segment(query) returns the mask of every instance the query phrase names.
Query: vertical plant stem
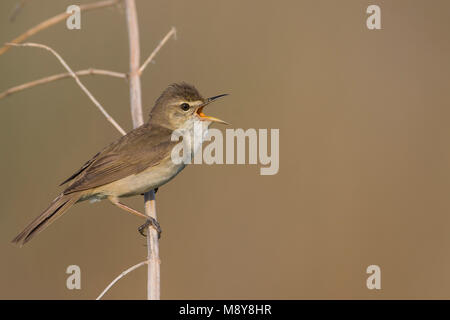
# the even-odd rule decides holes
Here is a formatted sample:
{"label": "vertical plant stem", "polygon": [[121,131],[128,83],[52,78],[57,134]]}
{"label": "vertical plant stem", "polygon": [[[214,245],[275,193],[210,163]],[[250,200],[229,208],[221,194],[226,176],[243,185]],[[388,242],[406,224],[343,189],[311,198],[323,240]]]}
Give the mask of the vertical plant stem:
{"label": "vertical plant stem", "polygon": [[[149,262],[148,267],[147,297],[148,300],[160,300],[160,267],[159,252],[158,233],[152,228],[147,229],[147,237],[148,259]],[[153,190],[144,195],[145,203],[145,214],[150,215],[155,219],[157,219],[156,211],[156,207],[155,194]]]}
{"label": "vertical plant stem", "polygon": [[129,76],[130,98],[131,99],[130,103],[132,119],[134,128],[138,127],[144,123],[142,111],[141,89],[141,85],[139,72],[140,64],[140,49],[139,32],[136,7],[134,0],[125,0],[126,10],[126,16],[128,29],[129,41],[130,71]]}
{"label": "vertical plant stem", "polygon": [[[140,74],[139,70],[140,66],[140,53],[139,32],[136,5],[134,0],[125,0],[127,24],[128,28],[130,57],[130,71],[129,78],[130,90],[131,110],[133,125],[135,128],[143,124],[141,92]],[[150,300],[160,300],[160,270],[159,249],[158,236],[157,231],[153,228],[149,227],[147,231],[147,246],[148,268],[148,275],[147,298]],[[156,219],[156,207],[154,190],[144,194],[145,208],[145,214]]]}

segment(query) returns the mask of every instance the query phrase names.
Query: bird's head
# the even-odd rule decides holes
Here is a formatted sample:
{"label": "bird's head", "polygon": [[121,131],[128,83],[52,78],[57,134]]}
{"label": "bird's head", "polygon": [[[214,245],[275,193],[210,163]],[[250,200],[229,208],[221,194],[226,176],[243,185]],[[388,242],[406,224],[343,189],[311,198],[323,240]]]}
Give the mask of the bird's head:
{"label": "bird's head", "polygon": [[223,94],[204,99],[195,87],[186,83],[176,83],[170,85],[160,96],[156,101],[154,106],[150,114],[150,123],[162,126],[174,130],[188,126],[196,121],[205,121],[208,125],[214,122],[226,124],[226,122],[217,118],[205,115],[203,112],[204,107],[219,98],[227,95],[228,94]]}

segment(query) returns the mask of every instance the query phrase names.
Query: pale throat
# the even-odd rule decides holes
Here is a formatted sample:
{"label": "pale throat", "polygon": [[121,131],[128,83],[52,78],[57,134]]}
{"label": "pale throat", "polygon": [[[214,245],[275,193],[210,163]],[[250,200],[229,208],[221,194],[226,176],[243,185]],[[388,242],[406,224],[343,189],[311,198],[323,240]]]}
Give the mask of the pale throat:
{"label": "pale throat", "polygon": [[[212,122],[207,120],[200,120],[198,116],[193,116],[184,123],[180,130],[189,132],[190,138],[187,142],[187,145],[191,150],[192,157],[199,150],[202,144],[205,140],[208,134],[208,129]],[[204,103],[200,99],[199,101],[189,102],[191,106],[196,107]]]}
{"label": "pale throat", "polygon": [[212,122],[205,120],[200,120],[197,116],[193,116],[186,120],[180,128],[176,130],[177,132],[176,137],[182,136],[183,144],[183,149],[185,148],[190,151],[191,159],[200,150],[203,142],[205,141],[208,134],[208,129]]}

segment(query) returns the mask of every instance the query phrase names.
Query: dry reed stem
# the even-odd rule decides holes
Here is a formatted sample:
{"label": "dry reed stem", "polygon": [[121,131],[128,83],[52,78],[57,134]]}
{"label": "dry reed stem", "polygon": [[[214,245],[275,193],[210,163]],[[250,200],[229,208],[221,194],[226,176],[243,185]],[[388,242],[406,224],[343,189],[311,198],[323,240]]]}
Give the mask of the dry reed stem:
{"label": "dry reed stem", "polygon": [[147,66],[154,58],[156,55],[165,44],[172,36],[176,39],[176,29],[177,28],[173,27],[171,29],[166,35],[160,42],[150,55],[142,65],[139,70],[139,75],[141,75],[144,70]]}
{"label": "dry reed stem", "polygon": [[[13,43],[17,44],[22,42],[31,36],[56,24],[64,20],[72,14],[64,12],[57,15],[48,19],[29,29],[25,32],[8,43]],[[100,1],[84,5],[80,5],[80,11],[88,11],[107,7],[112,6],[118,3],[123,0],[103,0],[105,1]],[[1,55],[10,49],[10,45],[6,45],[0,48],[0,55]]]}
{"label": "dry reed stem", "polygon": [[[21,91],[27,89],[40,85],[52,82],[73,76],[69,73],[61,73],[58,74],[31,81],[8,89],[1,93],[0,94],[0,100],[10,95]],[[106,70],[91,68],[87,69],[74,72],[77,76],[96,75],[101,75],[114,77],[119,78],[127,79],[127,74]]]}
{"label": "dry reed stem", "polygon": [[51,48],[45,45],[34,43],[28,43],[18,44],[10,43],[9,45],[13,46],[24,47],[32,47],[41,48],[51,52],[55,56],[71,75],[77,83],[86,94],[93,102],[106,118],[121,134],[125,135],[126,133],[120,126],[107,112],[90,92],[82,83],[78,77],[67,64],[58,53]]}
{"label": "dry reed stem", "polygon": [[113,285],[122,278],[129,273],[144,265],[148,263],[148,260],[145,260],[129,268],[123,272],[112,281],[104,290],[96,299],[96,300],[100,300]]}
{"label": "dry reed stem", "polygon": [[[139,67],[140,59],[140,51],[139,32],[136,5],[134,0],[125,0],[125,4],[127,21],[129,39],[130,59],[130,67],[129,80],[132,118],[134,127],[138,127],[144,123],[142,113],[141,88]],[[159,247],[157,231],[150,226],[147,229],[147,241],[148,273],[147,298],[150,300],[160,300],[160,270]],[[156,219],[155,200],[154,190],[147,192],[144,196],[145,210],[145,214]]]}

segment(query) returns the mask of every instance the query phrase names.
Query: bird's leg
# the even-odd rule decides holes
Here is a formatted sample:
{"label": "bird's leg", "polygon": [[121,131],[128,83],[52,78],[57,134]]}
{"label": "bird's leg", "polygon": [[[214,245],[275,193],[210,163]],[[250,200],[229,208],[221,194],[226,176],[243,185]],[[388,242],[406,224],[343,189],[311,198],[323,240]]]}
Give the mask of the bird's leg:
{"label": "bird's leg", "polygon": [[144,214],[143,214],[136,210],[120,202],[117,198],[109,197],[108,200],[110,200],[113,204],[122,209],[139,217],[146,219],[149,218]]}
{"label": "bird's leg", "polygon": [[146,236],[147,235],[143,232],[147,227],[152,226],[158,233],[158,238],[160,238],[162,231],[160,225],[157,220],[152,217],[146,215],[120,202],[117,197],[108,197],[108,200],[113,204],[122,209],[126,211],[142,218],[146,219],[146,222],[138,228],[139,233],[144,236]]}

